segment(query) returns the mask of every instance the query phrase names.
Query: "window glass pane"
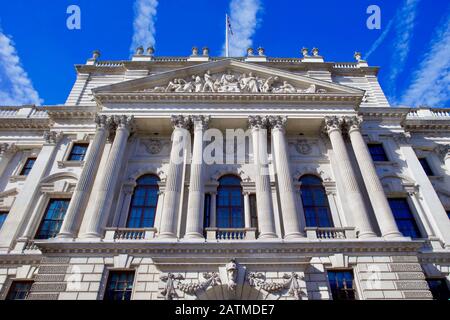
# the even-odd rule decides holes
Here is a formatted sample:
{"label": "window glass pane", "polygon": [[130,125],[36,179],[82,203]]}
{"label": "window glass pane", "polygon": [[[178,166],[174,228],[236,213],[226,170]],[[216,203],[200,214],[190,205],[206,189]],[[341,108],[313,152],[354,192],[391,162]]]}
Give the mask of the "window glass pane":
{"label": "window glass pane", "polygon": [[448,217],[450,220],[450,210],[449,210],[447,211],[446,212]]}
{"label": "window glass pane", "polygon": [[388,159],[382,144],[368,144],[368,148],[370,153],[373,160],[374,161],[388,161]]}
{"label": "window glass pane", "polygon": [[434,300],[446,300],[446,301],[450,300],[450,291],[445,278],[441,279],[427,279],[428,285],[432,294]]}
{"label": "window glass pane", "polygon": [[242,189],[240,178],[232,175],[227,175],[220,178],[217,196],[217,226],[220,228],[242,228],[245,226]]}
{"label": "window glass pane", "polygon": [[301,197],[306,220],[306,227],[333,227],[333,224],[327,196],[324,188],[321,179],[312,175],[306,175],[301,177],[300,181],[301,183]]}
{"label": "window glass pane", "polygon": [[71,152],[68,158],[69,161],[83,161],[85,157],[88,146],[88,144],[84,143],[75,143],[72,148]]}
{"label": "window glass pane", "polygon": [[4,222],[5,221],[8,214],[8,212],[0,212],[0,230]]}
{"label": "window glass pane", "polygon": [[353,273],[350,269],[345,271],[327,271],[330,286],[332,293],[333,300],[355,300],[355,293],[353,283],[354,279],[353,278]]}
{"label": "window glass pane", "polygon": [[66,213],[70,200],[68,199],[51,199],[48,205],[43,219],[37,233],[35,237],[37,239],[47,239],[55,237],[58,233],[60,229]]}
{"label": "window glass pane", "polygon": [[6,300],[25,300],[28,296],[29,292],[30,292],[33,281],[13,281],[11,284],[10,288],[7,295]]}
{"label": "window glass pane", "polygon": [[433,172],[426,158],[419,158],[419,162],[421,163],[422,167],[427,175],[428,176],[434,176]]}
{"label": "window glass pane", "polygon": [[154,226],[154,221],[158,202],[159,190],[159,178],[154,175],[143,175],[136,182],[136,186],[134,190],[129,211],[127,226],[129,228],[150,228]]}
{"label": "window glass pane", "polygon": [[256,194],[251,194],[249,195],[250,205],[251,223],[251,227],[256,228],[258,228],[257,206]]}
{"label": "window glass pane", "polygon": [[36,158],[28,158],[25,163],[21,171],[20,175],[22,175],[27,176],[30,172],[36,160]]}
{"label": "window glass pane", "polygon": [[134,271],[110,271],[106,288],[104,298],[104,300],[130,300],[131,296],[134,278]]}
{"label": "window glass pane", "polygon": [[406,237],[410,237],[414,239],[422,237],[421,235],[415,219],[411,211],[408,203],[406,199],[402,198],[390,198],[388,200],[396,222],[400,232]]}
{"label": "window glass pane", "polygon": [[204,220],[203,227],[206,228],[210,227],[210,223],[211,205],[211,194],[205,194],[204,203]]}

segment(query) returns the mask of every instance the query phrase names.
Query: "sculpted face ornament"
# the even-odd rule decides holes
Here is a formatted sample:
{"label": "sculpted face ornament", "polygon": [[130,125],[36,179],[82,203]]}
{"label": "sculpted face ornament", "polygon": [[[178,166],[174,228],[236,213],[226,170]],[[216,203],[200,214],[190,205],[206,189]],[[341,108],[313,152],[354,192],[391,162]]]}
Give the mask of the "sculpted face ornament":
{"label": "sculpted face ornament", "polygon": [[227,284],[229,289],[233,291],[235,290],[237,286],[238,268],[236,261],[233,258],[226,266],[226,270],[228,283]]}

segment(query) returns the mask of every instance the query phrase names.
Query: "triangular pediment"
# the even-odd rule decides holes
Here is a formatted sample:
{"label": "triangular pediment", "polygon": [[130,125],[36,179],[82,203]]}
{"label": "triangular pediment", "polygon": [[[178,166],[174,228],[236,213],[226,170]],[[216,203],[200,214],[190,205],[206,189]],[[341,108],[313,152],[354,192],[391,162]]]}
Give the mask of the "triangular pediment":
{"label": "triangular pediment", "polygon": [[143,78],[126,81],[93,89],[94,95],[111,94],[125,94],[142,93],[191,95],[196,93],[205,95],[226,94],[289,95],[315,95],[313,94],[363,96],[365,91],[358,89],[317,79],[274,68],[243,62],[231,59],[225,59],[217,61],[209,62],[151,75]]}

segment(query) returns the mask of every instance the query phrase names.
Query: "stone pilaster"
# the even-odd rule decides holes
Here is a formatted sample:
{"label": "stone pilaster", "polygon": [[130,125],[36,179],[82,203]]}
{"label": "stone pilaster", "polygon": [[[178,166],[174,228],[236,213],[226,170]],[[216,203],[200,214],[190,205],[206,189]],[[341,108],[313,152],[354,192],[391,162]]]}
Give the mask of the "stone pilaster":
{"label": "stone pilaster", "polygon": [[344,192],[344,196],[347,201],[349,209],[353,215],[354,224],[357,229],[359,238],[371,238],[376,236],[371,226],[368,213],[365,207],[361,192],[357,182],[356,176],[349,157],[342,134],[341,129],[344,120],[345,119],[333,116],[335,117],[325,117],[325,131],[329,136],[336,159],[337,170],[342,181],[341,185],[343,186]]}
{"label": "stone pilaster", "polygon": [[89,149],[89,153],[86,158],[84,166],[72,197],[64,220],[57,238],[72,238],[75,236],[81,222],[82,216],[86,207],[98,168],[100,161],[109,133],[110,128],[113,121],[112,117],[108,117],[104,115],[96,115],[95,121],[97,126],[95,135]]}
{"label": "stone pilaster", "polygon": [[270,116],[269,119],[273,140],[273,148],[272,153],[275,163],[276,173],[278,184],[278,188],[282,213],[284,230],[286,239],[303,237],[300,230],[300,225],[297,212],[301,212],[303,215],[303,209],[297,209],[296,193],[293,184],[291,172],[289,165],[287,144],[285,134],[285,125],[288,117],[276,116]]}
{"label": "stone pilaster", "polygon": [[362,117],[358,117],[346,117],[345,120],[353,149],[369,196],[370,201],[383,237],[388,238],[395,238],[402,237],[402,235],[399,231],[385,194],[381,183],[377,174],[376,169],[369,151],[360,130],[360,126],[362,121]]}
{"label": "stone pilaster", "polygon": [[171,118],[174,129],[172,136],[172,150],[171,148],[169,167],[167,177],[161,225],[158,235],[159,238],[177,238],[176,232],[177,214],[179,209],[183,178],[183,171],[187,142],[189,138],[189,134],[188,130],[191,123],[189,116],[178,115]]}
{"label": "stone pilaster", "polygon": [[270,238],[276,238],[274,215],[269,170],[267,151],[267,120],[265,117],[257,116],[249,116],[248,120],[252,133],[253,156],[255,168],[255,180],[259,230],[259,239]]}
{"label": "stone pilaster", "polygon": [[11,159],[12,159],[18,149],[14,143],[11,144],[7,143],[4,143],[0,144],[0,177],[2,176]]}
{"label": "stone pilaster", "polygon": [[114,197],[113,195],[122,164],[126,146],[127,146],[127,141],[131,131],[133,123],[133,116],[114,116],[113,120],[115,125],[117,126],[115,137],[105,166],[105,175],[101,177],[100,186],[92,213],[86,217],[87,221],[85,232],[79,238],[101,238],[103,234],[104,225],[106,222],[111,209],[112,202]]}
{"label": "stone pilaster", "polygon": [[200,115],[198,116],[192,116],[192,120],[194,128],[194,138],[192,159],[191,163],[190,180],[188,202],[188,206],[185,238],[204,238],[203,233],[204,195],[204,178],[205,164],[203,160],[203,133],[207,128],[210,117]]}

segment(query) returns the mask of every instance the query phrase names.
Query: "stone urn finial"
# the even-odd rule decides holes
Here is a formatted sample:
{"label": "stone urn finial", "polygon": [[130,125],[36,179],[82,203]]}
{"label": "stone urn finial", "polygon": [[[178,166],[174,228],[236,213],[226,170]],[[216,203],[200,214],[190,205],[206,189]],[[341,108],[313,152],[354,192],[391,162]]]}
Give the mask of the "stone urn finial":
{"label": "stone urn finial", "polygon": [[193,48],[192,46],[192,51],[191,55],[194,56],[198,56],[198,47],[194,46]]}
{"label": "stone urn finial", "polygon": [[253,48],[248,48],[247,51],[247,56],[253,56],[254,55],[254,51]]}
{"label": "stone urn finial", "polygon": [[202,52],[203,56],[209,56],[209,48],[205,46],[205,47],[202,48]]}
{"label": "stone urn finial", "polygon": [[258,51],[258,55],[260,56],[264,56],[265,54],[265,49],[262,47],[260,47],[256,50]]}
{"label": "stone urn finial", "polygon": [[308,50],[309,52],[308,48],[304,47],[301,49],[301,52],[303,56],[304,57],[308,57]]}
{"label": "stone urn finial", "polygon": [[355,60],[358,62],[360,62],[362,60],[362,56],[360,52],[355,52],[354,55]]}
{"label": "stone urn finial", "polygon": [[155,51],[154,47],[152,46],[151,46],[147,48],[147,54],[151,56],[153,56]]}
{"label": "stone urn finial", "polygon": [[312,55],[316,57],[319,56],[319,49],[315,47],[315,48],[312,49]]}
{"label": "stone urn finial", "polygon": [[144,53],[144,49],[143,46],[140,46],[136,48],[136,55],[142,55]]}
{"label": "stone urn finial", "polygon": [[100,56],[100,51],[98,50],[94,50],[92,55],[92,59],[95,60],[97,60]]}

